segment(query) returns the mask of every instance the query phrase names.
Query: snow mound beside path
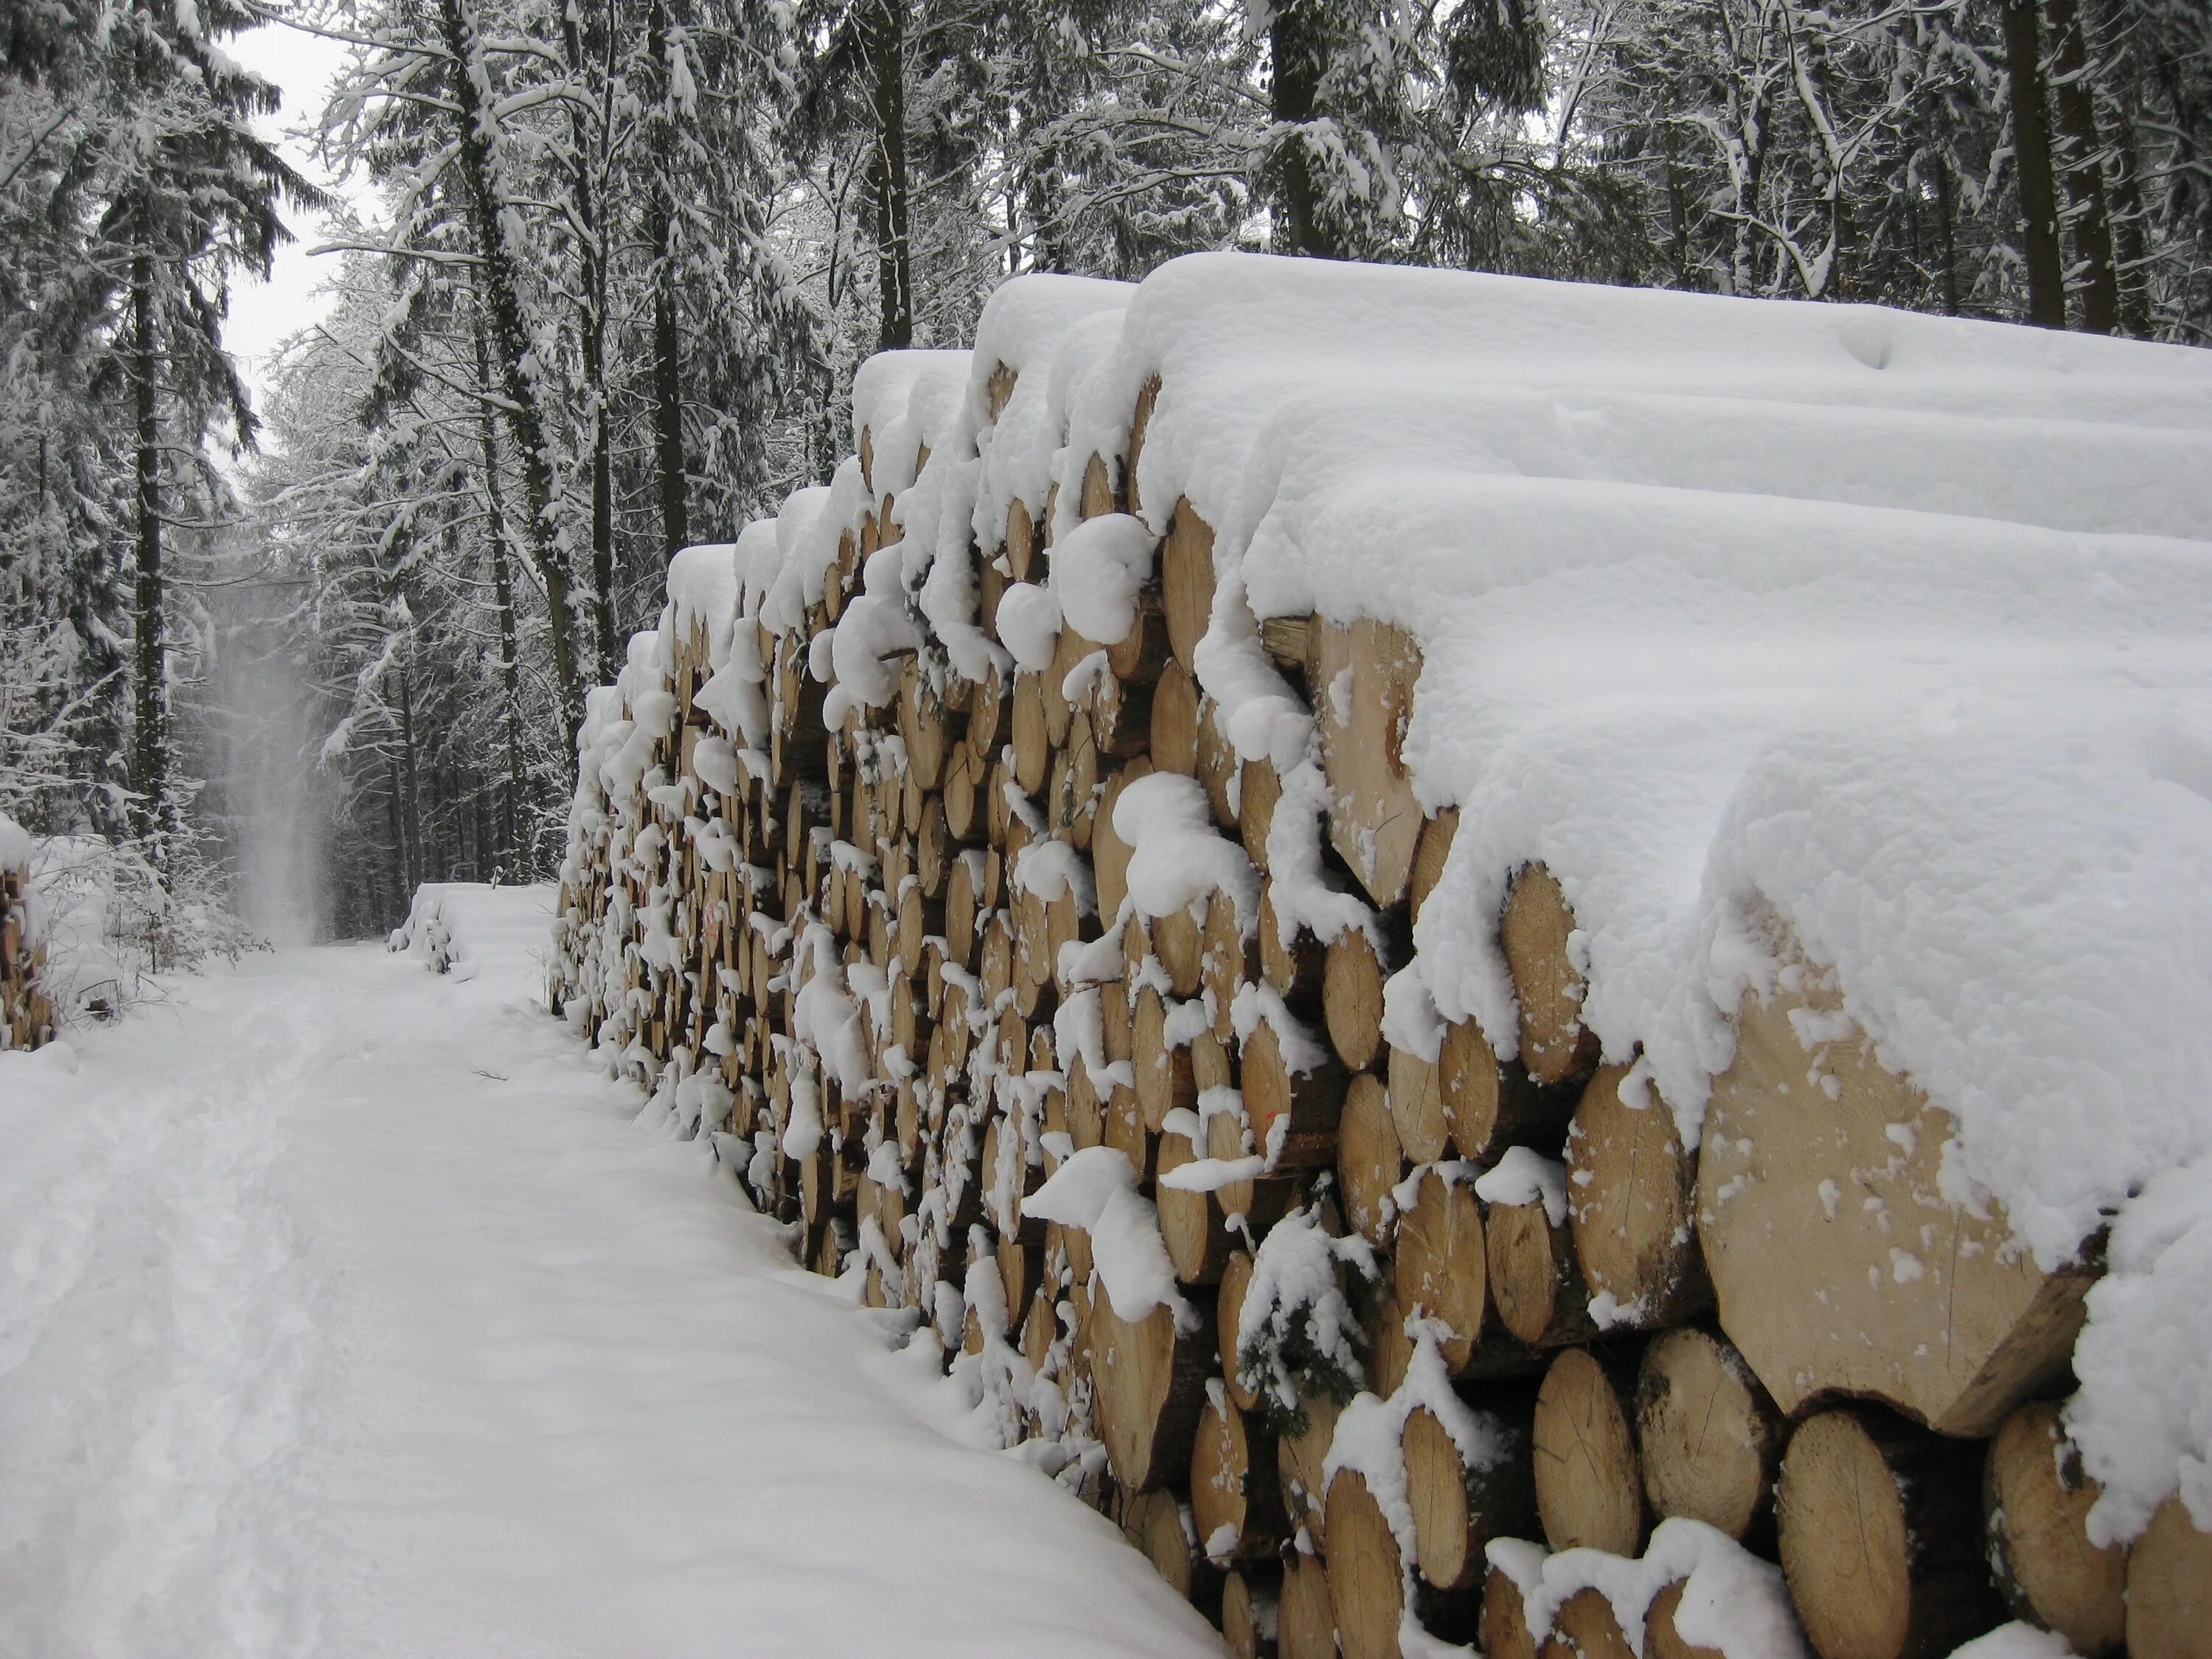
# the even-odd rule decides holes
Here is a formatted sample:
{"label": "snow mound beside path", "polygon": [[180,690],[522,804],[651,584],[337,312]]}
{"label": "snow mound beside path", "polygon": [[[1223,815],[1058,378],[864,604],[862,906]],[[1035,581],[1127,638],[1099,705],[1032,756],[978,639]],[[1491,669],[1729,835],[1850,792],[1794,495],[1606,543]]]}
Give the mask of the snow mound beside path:
{"label": "snow mound beside path", "polygon": [[551,884],[507,885],[463,883],[424,883],[416,890],[406,920],[388,936],[387,949],[418,957],[434,972],[464,981],[474,978],[488,951],[508,957],[520,951],[542,958],[553,908],[554,889]]}

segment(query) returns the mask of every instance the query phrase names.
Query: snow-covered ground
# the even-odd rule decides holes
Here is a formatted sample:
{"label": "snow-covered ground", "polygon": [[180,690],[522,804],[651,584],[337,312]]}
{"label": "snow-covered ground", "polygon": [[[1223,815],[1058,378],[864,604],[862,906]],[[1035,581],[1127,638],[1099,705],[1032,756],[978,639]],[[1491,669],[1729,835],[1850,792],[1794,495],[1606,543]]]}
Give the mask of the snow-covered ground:
{"label": "snow-covered ground", "polygon": [[360,1655],[1212,1654],[1217,1638],[1107,1522],[1027,1467],[948,1438],[958,1407],[926,1357],[896,1351],[884,1324],[804,1272],[698,1146],[661,1138],[634,1121],[637,1095],[605,1079],[539,1002],[548,894],[521,889],[471,899],[465,981],[372,947],[286,951],[169,984],[165,1002],[35,1054],[0,1054],[0,1655]]}

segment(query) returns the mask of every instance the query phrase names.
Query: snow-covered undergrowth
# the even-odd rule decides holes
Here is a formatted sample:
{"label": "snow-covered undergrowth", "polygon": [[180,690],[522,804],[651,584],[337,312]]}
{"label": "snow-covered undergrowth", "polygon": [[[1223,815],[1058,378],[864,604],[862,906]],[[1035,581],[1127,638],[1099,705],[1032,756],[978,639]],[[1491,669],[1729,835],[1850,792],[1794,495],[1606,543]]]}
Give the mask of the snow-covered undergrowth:
{"label": "snow-covered undergrowth", "polygon": [[708,1146],[640,1123],[636,1090],[609,1080],[542,1010],[543,889],[447,890],[441,906],[474,979],[434,975],[373,947],[282,951],[163,981],[160,1005],[30,1054],[0,1054],[0,1640],[6,1654],[978,1654],[1201,1655],[1215,1638],[1103,1520],[1024,1468],[948,1439],[959,1415],[934,1367],[895,1349],[893,1328],[794,1266],[780,1229],[751,1212]]}
{"label": "snow-covered undergrowth", "polygon": [[162,995],[166,972],[213,959],[232,960],[260,943],[222,902],[205,869],[189,860],[181,881],[158,874],[138,846],[89,835],[36,836],[0,814],[0,868],[22,871],[28,877],[17,922],[20,951],[38,955],[38,984],[60,1030],[127,1013],[146,998]]}

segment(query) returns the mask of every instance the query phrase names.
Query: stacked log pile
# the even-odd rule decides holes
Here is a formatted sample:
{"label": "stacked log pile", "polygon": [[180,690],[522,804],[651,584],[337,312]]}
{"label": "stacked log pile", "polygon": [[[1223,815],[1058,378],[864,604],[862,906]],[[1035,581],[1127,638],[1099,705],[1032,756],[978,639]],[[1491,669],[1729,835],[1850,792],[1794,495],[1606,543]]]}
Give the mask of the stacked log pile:
{"label": "stacked log pile", "polygon": [[[1419,1631],[1498,1656],[1817,1652],[1830,1659],[1939,1656],[2012,1617],[2059,1632],[2078,1654],[2205,1654],[2212,1546],[2173,1499],[2130,1551],[2094,1544],[2059,1407],[2092,1267],[2040,1271],[1995,1212],[1946,1196],[1944,1109],[1881,1064],[1831,975],[1799,961],[1767,999],[1747,995],[1695,1151],[1632,1053],[1605,1054],[1579,1017],[1588,992],[1568,871],[1508,870],[1494,927],[1519,1029],[1402,1018],[1391,994],[1467,805],[1424,804],[1403,749],[1425,670],[1420,641],[1371,617],[1255,616],[1214,568],[1214,531],[1185,500],[1146,517],[1132,481],[1168,368],[1138,396],[1121,453],[1092,453],[980,538],[965,635],[901,573],[923,536],[965,544],[959,486],[1017,397],[1048,419],[1043,356],[977,363],[948,402],[942,360],[899,368],[904,388],[856,410],[859,455],[737,546],[684,554],[665,621],[593,703],[556,928],[551,1000],[726,1155],[807,1265],[908,1316],[1010,1443],[1109,1514],[1242,1654],[1395,1656]],[[1236,743],[1207,683],[1200,642],[1225,630],[1257,639],[1312,733],[1309,749]]]}
{"label": "stacked log pile", "polygon": [[0,1048],[29,1049],[40,1046],[53,1035],[53,1006],[40,983],[46,945],[35,937],[32,916],[28,838],[10,820],[0,816]]}

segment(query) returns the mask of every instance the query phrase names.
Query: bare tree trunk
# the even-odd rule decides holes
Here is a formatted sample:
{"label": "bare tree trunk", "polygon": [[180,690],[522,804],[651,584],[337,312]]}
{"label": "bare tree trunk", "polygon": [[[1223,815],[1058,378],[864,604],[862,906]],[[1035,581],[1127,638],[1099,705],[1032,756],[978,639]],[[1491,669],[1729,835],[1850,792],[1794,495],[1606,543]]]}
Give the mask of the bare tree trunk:
{"label": "bare tree trunk", "polygon": [[133,584],[134,705],[129,781],[134,794],[133,828],[147,842],[156,868],[166,870],[167,849],[165,834],[168,788],[168,732],[157,349],[155,335],[152,259],[143,252],[132,260],[131,277],[131,351],[136,431],[134,456],[136,514]]}
{"label": "bare tree trunk", "polygon": [[2092,10],[2100,54],[2106,68],[2106,117],[2113,135],[2110,197],[2120,325],[2126,334],[2148,338],[2151,331],[2146,267],[2149,258],[2144,232],[2147,213],[2142,189],[2138,145],[2122,90],[2136,77],[2132,43],[2128,38],[2126,21],[2115,0],[2093,0]]}
{"label": "bare tree trunk", "polygon": [[403,863],[407,890],[410,895],[423,879],[424,861],[418,795],[417,766],[412,711],[411,678],[404,667],[399,672],[399,708],[402,749],[401,785],[401,820],[403,834]]}
{"label": "bare tree trunk", "polygon": [[2058,161],[2069,201],[2074,251],[2080,268],[2081,325],[2087,331],[2112,334],[2119,328],[2119,297],[2104,175],[2104,148],[2098,130],[2081,21],[2076,0],[2045,0],[2051,37],[2052,88],[2060,137]]}
{"label": "bare tree trunk", "polygon": [[680,348],[666,230],[667,215],[661,214],[662,237],[653,285],[653,375],[656,456],[665,556],[671,558],[690,541],[688,522],[688,477],[683,432]]}
{"label": "bare tree trunk", "polygon": [[913,339],[913,305],[910,264],[908,182],[905,154],[903,66],[905,0],[870,0],[868,41],[872,70],[872,112],[876,127],[871,175],[874,196],[881,320],[879,349],[910,348]]}
{"label": "bare tree trunk", "polygon": [[407,840],[400,808],[404,792],[397,762],[387,756],[387,787],[386,817],[394,861],[393,877],[397,892],[395,903],[388,909],[383,920],[387,927],[396,925],[406,910],[412,887],[408,878]]}
{"label": "bare tree trunk", "polygon": [[[1274,10],[1270,33],[1272,115],[1278,124],[1304,124],[1315,118],[1325,52],[1324,0],[1280,0]],[[1346,257],[1339,240],[1320,219],[1310,155],[1302,140],[1293,140],[1281,150],[1278,164],[1282,224],[1277,231],[1277,244],[1285,252],[1331,259]]]}
{"label": "bare tree trunk", "polygon": [[2040,326],[2065,327],[2064,287],[2041,58],[2040,32],[2034,0],[2004,0],[2003,21],[2029,292],[2028,320]]}
{"label": "bare tree trunk", "polygon": [[[668,114],[665,109],[653,129],[655,176],[647,229],[653,252],[653,375],[655,459],[663,527],[664,558],[670,559],[689,543],[687,467],[683,434],[681,358],[677,301],[673,286],[674,219],[668,188],[673,161],[667,140]],[[665,8],[656,0],[649,11],[650,58],[657,67],[667,63]]]}
{"label": "bare tree trunk", "polygon": [[[576,101],[570,101],[568,123],[572,166],[570,182],[581,260],[579,322],[591,471],[592,596],[598,651],[598,679],[611,684],[617,671],[619,649],[612,591],[614,574],[611,489],[611,437],[606,368],[608,290],[606,234],[593,173],[606,141],[606,112],[602,109],[597,134]],[[582,85],[590,79],[578,9],[571,6],[562,13],[562,39],[569,72]]]}
{"label": "bare tree trunk", "polygon": [[1662,125],[1669,227],[1669,253],[1677,287],[1686,290],[1690,287],[1687,224],[1681,173],[1678,160],[1678,140],[1671,120]]}
{"label": "bare tree trunk", "polygon": [[[516,615],[507,543],[507,526],[501,488],[495,428],[489,402],[479,402],[479,433],[489,529],[487,540],[499,635],[503,734],[507,774],[501,845],[519,875],[523,865],[520,827],[525,786],[520,741],[522,720]],[[474,329],[477,383],[489,394],[489,368],[481,318]]]}
{"label": "bare tree trunk", "polygon": [[1948,156],[1939,152],[1936,158],[1937,205],[1940,212],[1943,263],[1942,288],[1945,313],[1954,317],[1960,313],[1954,191]]}
{"label": "bare tree trunk", "polygon": [[496,357],[507,422],[519,455],[526,494],[527,546],[546,593],[555,675],[566,735],[572,743],[582,717],[581,693],[574,642],[567,563],[556,532],[556,469],[550,436],[545,429],[514,264],[502,227],[503,195],[497,188],[490,116],[481,100],[483,57],[470,0],[440,0],[439,13],[444,46],[451,60],[447,89],[456,106],[457,153],[480,262],[477,269],[491,344]]}

